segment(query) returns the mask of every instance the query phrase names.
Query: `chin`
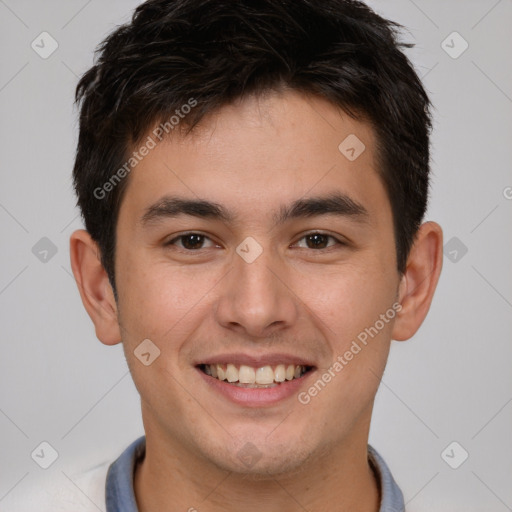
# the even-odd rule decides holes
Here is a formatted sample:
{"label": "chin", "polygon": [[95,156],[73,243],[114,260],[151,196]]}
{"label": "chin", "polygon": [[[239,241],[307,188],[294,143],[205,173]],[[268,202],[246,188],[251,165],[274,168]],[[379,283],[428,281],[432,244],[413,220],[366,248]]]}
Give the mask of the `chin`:
{"label": "chin", "polygon": [[283,474],[295,473],[306,467],[305,463],[314,456],[316,451],[309,438],[309,444],[303,439],[290,435],[285,439],[277,441],[268,439],[268,433],[258,435],[239,435],[228,444],[203,454],[221,469],[242,475],[255,480],[262,480]]}

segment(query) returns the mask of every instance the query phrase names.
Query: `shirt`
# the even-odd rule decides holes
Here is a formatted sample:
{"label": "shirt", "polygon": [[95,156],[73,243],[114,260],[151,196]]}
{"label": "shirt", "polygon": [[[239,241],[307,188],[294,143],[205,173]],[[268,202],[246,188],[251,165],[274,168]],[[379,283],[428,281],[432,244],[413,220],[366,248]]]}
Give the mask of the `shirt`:
{"label": "shirt", "polygon": [[[139,459],[143,458],[145,453],[145,436],[142,436],[131,444],[109,468],[106,479],[106,512],[138,512],[133,485],[135,467]],[[380,486],[381,494],[381,502],[379,512],[405,512],[403,494],[394,480],[390,471],[384,460],[372,446],[368,444],[368,459],[375,473]]]}

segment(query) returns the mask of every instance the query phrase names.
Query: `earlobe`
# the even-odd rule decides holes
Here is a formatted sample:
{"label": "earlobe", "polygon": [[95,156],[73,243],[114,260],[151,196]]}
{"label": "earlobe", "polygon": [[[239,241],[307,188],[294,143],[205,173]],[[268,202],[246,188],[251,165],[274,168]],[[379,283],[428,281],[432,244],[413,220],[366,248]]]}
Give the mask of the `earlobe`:
{"label": "earlobe", "polygon": [[415,242],[410,252],[406,268],[399,286],[399,298],[402,308],[397,316],[393,329],[392,338],[398,341],[406,340],[413,336],[422,324],[429,310],[441,271],[443,259],[443,238],[441,226],[434,222],[426,222],[419,228]]}
{"label": "earlobe", "polygon": [[114,345],[120,342],[121,338],[117,315],[117,306],[107,274],[101,262],[99,248],[86,230],[77,230],[71,235],[70,244],[71,265],[83,304],[95,326],[96,334],[99,340],[106,345]]}

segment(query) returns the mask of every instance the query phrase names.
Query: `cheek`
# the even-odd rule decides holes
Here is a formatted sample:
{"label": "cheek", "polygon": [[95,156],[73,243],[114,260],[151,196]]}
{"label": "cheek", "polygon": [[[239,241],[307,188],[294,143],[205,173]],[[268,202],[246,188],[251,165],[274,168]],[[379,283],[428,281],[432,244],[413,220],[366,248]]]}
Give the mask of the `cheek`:
{"label": "cheek", "polygon": [[375,262],[370,265],[347,265],[341,266],[326,274],[310,277],[307,281],[302,283],[302,290],[299,296],[303,298],[304,302],[323,322],[327,329],[328,337],[335,336],[342,347],[346,341],[356,336],[364,328],[374,324],[393,304],[398,280],[394,278],[388,267],[385,271],[376,271],[380,268]]}
{"label": "cheek", "polygon": [[[335,304],[339,305],[330,316],[322,316],[329,328],[324,331],[331,348],[332,360],[326,367],[319,369],[317,380],[307,390],[302,402],[310,404],[316,418],[326,414],[325,427],[335,437],[340,430],[349,430],[371,405],[375,396],[388,357],[393,324],[397,308],[393,308],[394,298],[389,286],[377,286],[376,282],[366,286],[363,281],[347,281],[347,286],[333,287],[329,295],[324,297],[326,305],[333,309]],[[329,382],[323,385],[319,380]],[[354,288],[357,283],[359,287]]]}
{"label": "cheek", "polygon": [[332,388],[339,402],[353,403],[356,408],[371,401],[376,391],[388,357],[392,330],[397,308],[395,301],[395,289],[397,284],[392,278],[388,270],[388,275],[367,270],[359,279],[347,279],[346,284],[340,291],[339,300],[342,304],[338,313],[338,320],[332,329],[338,334],[333,342],[335,360],[339,361],[336,383]]}
{"label": "cheek", "polygon": [[126,334],[124,341],[131,345],[145,338],[153,339],[157,345],[172,350],[178,350],[181,341],[187,337],[200,316],[204,315],[208,302],[208,291],[214,289],[219,279],[215,271],[203,272],[190,268],[180,268],[171,265],[166,261],[154,261],[150,264],[143,258],[132,255],[127,258],[123,265],[119,265],[119,296],[123,298],[119,305],[120,315]]}

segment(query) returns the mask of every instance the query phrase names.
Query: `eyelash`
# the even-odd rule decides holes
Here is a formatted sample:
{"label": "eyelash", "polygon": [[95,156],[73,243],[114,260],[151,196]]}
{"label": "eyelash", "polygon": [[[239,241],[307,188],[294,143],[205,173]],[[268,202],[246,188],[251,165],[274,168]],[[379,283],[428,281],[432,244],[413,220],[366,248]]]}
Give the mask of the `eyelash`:
{"label": "eyelash", "polygon": [[[332,235],[324,233],[317,231],[313,231],[302,236],[294,245],[300,241],[306,238],[311,236],[318,235],[334,240],[336,244],[328,246],[324,248],[318,249],[311,248],[305,247],[310,250],[317,251],[326,250],[331,248],[336,245],[341,246],[347,246],[348,244],[340,240]],[[214,243],[209,237],[201,233],[197,232],[188,232],[180,235],[167,242],[164,244],[166,247],[176,245],[176,242],[184,239],[189,236],[195,235],[203,237],[203,241],[205,240],[209,240]],[[179,249],[186,252],[198,252],[206,248],[202,247],[197,249],[187,249],[181,246]]]}

